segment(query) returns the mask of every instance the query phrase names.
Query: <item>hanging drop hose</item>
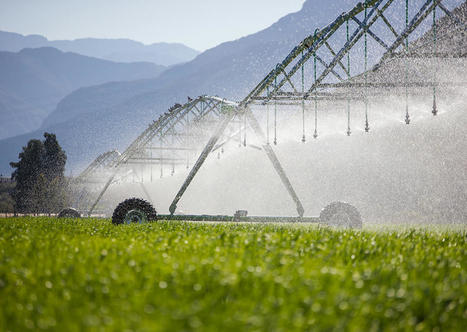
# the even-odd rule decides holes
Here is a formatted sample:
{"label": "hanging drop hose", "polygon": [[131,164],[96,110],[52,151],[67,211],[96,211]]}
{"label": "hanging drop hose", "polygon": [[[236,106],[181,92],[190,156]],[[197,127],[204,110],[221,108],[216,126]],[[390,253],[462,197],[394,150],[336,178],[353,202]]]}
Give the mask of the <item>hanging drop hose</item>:
{"label": "hanging drop hose", "polygon": [[247,141],[246,142],[247,138],[246,140],[247,132],[247,128],[246,115],[246,111],[244,114],[244,135],[243,146],[246,147],[246,143]]}
{"label": "hanging drop hose", "polygon": [[[277,98],[275,98],[274,101],[274,142],[273,140],[274,145],[277,145]],[[276,75],[274,85],[275,83],[275,91],[277,88],[277,75]],[[276,72],[277,74],[277,66],[279,66],[278,64],[276,67]]]}
{"label": "hanging drop hose", "polygon": [[[175,172],[175,159],[173,155],[173,152],[172,155],[172,159],[173,157],[172,164],[171,176],[173,176]],[[174,128],[172,128],[172,146],[174,146],[174,138],[175,132]]]}
{"label": "hanging drop hose", "polygon": [[[314,131],[313,138],[317,139],[316,138],[318,137],[317,126],[317,94],[315,89],[314,108]],[[313,63],[314,69],[314,83],[316,83],[317,79],[317,61],[316,54],[315,52],[313,53],[314,59]],[[314,35],[314,39],[316,43],[316,36],[319,29],[315,29]]]}
{"label": "hanging drop hose", "polygon": [[[301,66],[301,75],[302,93],[302,143],[304,143],[306,142],[305,131],[305,110],[304,91],[304,60]],[[302,60],[303,58],[303,50],[302,52]]]}
{"label": "hanging drop hose", "polygon": [[[437,50],[437,33],[436,28],[437,30],[436,21],[436,4],[433,8],[433,22],[432,26],[433,32],[433,54],[436,59],[436,63],[434,67],[433,76],[433,101],[432,112],[433,116],[436,116],[438,112],[436,102],[436,89],[437,73],[439,62],[439,60],[436,54]],[[433,3],[435,3],[435,0],[433,0]]]}
{"label": "hanging drop hose", "polygon": [[[317,126],[317,95],[315,90],[314,107],[314,132],[313,137],[316,139],[318,137]],[[316,82],[316,55],[314,52],[314,82]]]}
{"label": "hanging drop hose", "polygon": [[[350,99],[347,92],[347,133],[346,131],[347,136],[350,136],[351,134],[350,123]],[[348,51],[347,54],[347,71],[348,79],[350,79],[350,51]],[[346,25],[346,35],[347,43],[349,43],[349,22],[347,18]]]}
{"label": "hanging drop hose", "polygon": [[162,140],[160,140],[160,176],[162,179],[163,175],[163,155],[162,144]]}
{"label": "hanging drop hose", "polygon": [[[408,103],[408,66],[409,52],[408,37],[406,37],[405,42],[405,50],[406,54],[405,61],[405,97],[406,109],[405,122],[407,125],[410,124],[410,119]],[[405,10],[406,16],[405,14],[406,22],[406,30],[408,27],[408,0],[406,0],[406,6]]]}
{"label": "hanging drop hose", "polygon": [[368,62],[367,37],[367,27],[366,29],[367,21],[367,0],[365,0],[365,11],[364,9],[365,21],[364,42],[364,65],[365,93],[365,132],[367,132],[368,133],[370,129],[369,125],[368,116],[368,77],[367,68]]}
{"label": "hanging drop hose", "polygon": [[242,122],[241,115],[237,114],[239,126],[239,135],[238,140],[239,138],[239,142],[238,146],[241,147],[242,145]]}
{"label": "hanging drop hose", "polygon": [[[189,129],[188,112],[186,115],[186,132],[185,145],[188,146],[189,146],[188,141],[189,133]],[[186,158],[187,163],[186,165],[186,169],[189,169],[189,161],[190,151],[191,150],[187,149]]]}
{"label": "hanging drop hose", "polygon": [[[268,146],[270,144],[269,131],[269,103],[267,103],[266,106],[266,116],[267,114],[266,121],[266,142]],[[269,85],[267,88],[267,99],[269,99]]]}
{"label": "hanging drop hose", "polygon": [[151,148],[150,153],[151,162],[150,169],[150,182],[153,182],[153,151]]}

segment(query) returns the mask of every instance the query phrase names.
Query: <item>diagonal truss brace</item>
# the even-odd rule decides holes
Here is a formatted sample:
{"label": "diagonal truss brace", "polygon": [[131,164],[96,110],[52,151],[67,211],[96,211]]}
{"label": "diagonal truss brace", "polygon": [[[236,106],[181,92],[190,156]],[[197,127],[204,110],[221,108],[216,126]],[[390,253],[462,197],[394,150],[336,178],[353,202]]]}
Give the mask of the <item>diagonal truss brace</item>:
{"label": "diagonal truss brace", "polygon": [[439,5],[442,0],[427,0],[420,9],[407,27],[387,50],[383,55],[380,60],[372,69],[372,71],[376,71],[386,60],[397,49],[409,35],[410,33],[414,31],[433,10],[437,6]]}

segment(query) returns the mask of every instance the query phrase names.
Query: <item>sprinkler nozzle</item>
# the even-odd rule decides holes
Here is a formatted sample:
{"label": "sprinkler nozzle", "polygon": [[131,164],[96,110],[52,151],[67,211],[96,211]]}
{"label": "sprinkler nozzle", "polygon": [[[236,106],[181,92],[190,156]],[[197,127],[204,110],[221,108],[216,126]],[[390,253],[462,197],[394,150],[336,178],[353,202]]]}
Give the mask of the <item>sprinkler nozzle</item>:
{"label": "sprinkler nozzle", "polygon": [[433,107],[432,112],[433,116],[436,116],[438,112],[435,98],[433,101]]}
{"label": "sprinkler nozzle", "polygon": [[411,120],[410,121],[410,117],[409,114],[406,114],[405,121],[406,124],[409,125]]}

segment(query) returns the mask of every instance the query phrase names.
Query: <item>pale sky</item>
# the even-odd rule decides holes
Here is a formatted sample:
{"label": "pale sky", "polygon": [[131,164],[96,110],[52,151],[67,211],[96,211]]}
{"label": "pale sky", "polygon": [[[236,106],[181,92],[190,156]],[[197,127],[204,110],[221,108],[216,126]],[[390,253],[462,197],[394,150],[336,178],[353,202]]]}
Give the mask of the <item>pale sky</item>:
{"label": "pale sky", "polygon": [[266,28],[286,14],[300,10],[304,0],[0,0],[0,30],[28,34],[41,34],[50,40],[63,39],[73,39],[86,37],[107,38],[129,38],[147,44],[157,42],[180,42],[201,51],[213,47],[222,42],[239,38]]}

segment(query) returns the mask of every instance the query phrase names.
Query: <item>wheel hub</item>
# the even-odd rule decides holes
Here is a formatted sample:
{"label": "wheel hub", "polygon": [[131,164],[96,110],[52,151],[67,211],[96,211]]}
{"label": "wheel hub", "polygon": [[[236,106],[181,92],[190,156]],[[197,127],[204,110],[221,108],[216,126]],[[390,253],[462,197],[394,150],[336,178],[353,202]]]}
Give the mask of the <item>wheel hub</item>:
{"label": "wheel hub", "polygon": [[330,219],[329,221],[329,225],[341,227],[351,227],[351,219],[349,215],[345,212],[343,211],[339,211],[335,213],[334,213]]}
{"label": "wheel hub", "polygon": [[138,223],[140,224],[148,222],[146,213],[139,209],[135,209],[128,211],[125,216],[124,221],[125,224]]}

